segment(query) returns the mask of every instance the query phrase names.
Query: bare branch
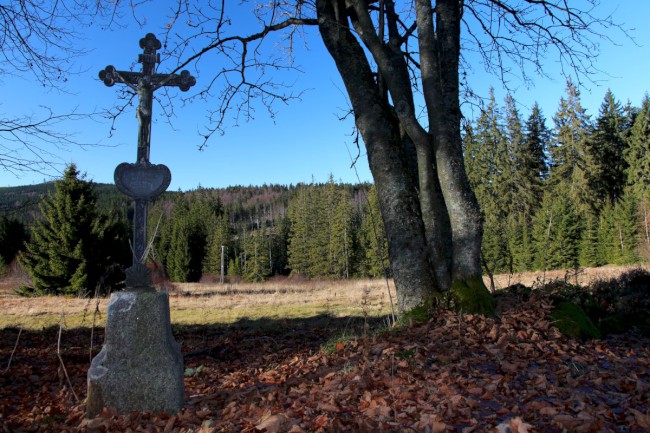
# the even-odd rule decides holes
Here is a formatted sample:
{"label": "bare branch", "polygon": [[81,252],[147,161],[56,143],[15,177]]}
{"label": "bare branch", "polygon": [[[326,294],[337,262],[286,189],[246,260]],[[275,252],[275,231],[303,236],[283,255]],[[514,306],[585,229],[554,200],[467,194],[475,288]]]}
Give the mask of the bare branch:
{"label": "bare branch", "polygon": [[96,117],[97,113],[87,114],[72,112],[71,114],[57,115],[48,107],[40,107],[45,111],[45,115],[38,117],[33,115],[14,118],[6,118],[0,117],[0,168],[18,177],[22,174],[28,172],[35,172],[45,175],[50,175],[52,170],[58,173],[65,162],[60,157],[57,151],[66,151],[72,146],[81,147],[94,146],[98,143],[85,143],[77,141],[74,133],[64,132],[62,126],[76,120]]}
{"label": "bare branch", "polygon": [[601,8],[599,0],[586,0],[575,6],[564,0],[475,0],[466,2],[463,18],[467,36],[463,42],[465,51],[478,53],[483,60],[483,65],[488,72],[496,73],[507,87],[512,77],[518,77],[527,85],[531,83],[530,70],[540,76],[548,76],[549,72],[545,65],[551,59],[559,64],[563,76],[573,76],[580,82],[585,79],[593,82],[592,77],[598,70],[596,63],[602,41],[616,46],[618,37],[630,38],[628,31],[621,25],[614,22],[611,15],[600,16],[598,12]]}

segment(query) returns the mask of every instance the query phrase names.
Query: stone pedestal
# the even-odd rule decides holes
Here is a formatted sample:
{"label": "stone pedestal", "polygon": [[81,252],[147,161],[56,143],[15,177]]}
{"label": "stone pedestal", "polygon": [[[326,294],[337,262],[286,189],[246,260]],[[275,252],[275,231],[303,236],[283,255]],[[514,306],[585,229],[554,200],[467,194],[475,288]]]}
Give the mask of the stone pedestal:
{"label": "stone pedestal", "polygon": [[94,417],[100,413],[104,407],[115,409],[119,413],[146,411],[174,413],[181,409],[184,403],[183,360],[180,349],[171,332],[169,309],[169,300],[167,294],[154,291],[126,291],[112,294],[108,308],[107,322],[104,346],[101,351],[92,361],[88,374],[87,417]]}

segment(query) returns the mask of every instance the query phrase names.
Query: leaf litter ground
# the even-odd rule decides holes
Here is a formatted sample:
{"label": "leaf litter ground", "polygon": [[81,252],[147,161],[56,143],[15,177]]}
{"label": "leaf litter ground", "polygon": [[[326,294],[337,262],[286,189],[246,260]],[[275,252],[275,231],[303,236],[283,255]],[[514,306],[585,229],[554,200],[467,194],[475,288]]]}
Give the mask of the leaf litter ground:
{"label": "leaf litter ground", "polygon": [[[57,330],[23,331],[18,341],[18,330],[0,330],[0,369],[12,364],[0,374],[0,432],[258,432],[522,432],[650,432],[650,341],[633,332],[603,340],[581,342],[563,337],[550,321],[551,301],[537,294],[525,302],[509,295],[499,297],[499,319],[440,311],[430,322],[391,332],[376,332],[363,319],[319,318],[303,320],[241,322],[231,327],[199,327],[174,329],[177,341],[182,345],[186,366],[186,407],[175,415],[140,413],[119,416],[106,409],[100,418],[84,419],[86,385],[91,331],[85,328],[63,331],[60,354],[80,402],[75,401],[57,355]],[[102,333],[95,331],[95,354],[101,343]],[[330,341],[331,352],[321,349]],[[332,340],[332,335],[348,335]]]}

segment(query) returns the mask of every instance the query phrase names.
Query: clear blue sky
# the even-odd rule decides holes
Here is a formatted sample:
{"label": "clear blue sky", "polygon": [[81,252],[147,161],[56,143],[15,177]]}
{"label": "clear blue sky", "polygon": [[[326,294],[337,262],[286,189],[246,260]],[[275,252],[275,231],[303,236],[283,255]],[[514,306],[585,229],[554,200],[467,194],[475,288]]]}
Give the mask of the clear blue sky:
{"label": "clear blue sky", "polygon": [[[308,28],[307,47],[295,50],[295,58],[305,73],[286,75],[284,81],[293,84],[296,90],[305,90],[301,101],[276,106],[277,116],[272,120],[261,108],[253,121],[229,127],[225,135],[215,137],[203,152],[196,149],[202,140],[197,132],[205,125],[207,112],[216,102],[196,102],[183,106],[177,104],[172,129],[161,116],[160,106],[155,105],[152,135],[151,162],[166,164],[172,171],[172,190],[235,185],[292,184],[312,181],[325,182],[331,172],[336,180],[357,183],[357,175],[351,165],[350,153],[356,156],[352,119],[339,120],[348,106],[343,87],[333,62],[317,36],[317,28]],[[97,78],[98,71],[111,64],[122,70],[139,70],[139,65],[134,63],[140,51],[137,41],[149,31],[162,36],[166,10],[158,0],[155,9],[150,8],[143,28],[127,19],[128,27],[111,30],[92,29],[81,43],[92,51],[77,60],[77,67],[84,72],[71,77],[65,92],[45,89],[28,77],[3,77],[0,83],[1,92],[0,113],[5,117],[44,113],[41,104],[62,113],[73,111],[88,112],[110,108],[117,101],[118,85],[108,89]],[[607,89],[611,89],[618,100],[638,106],[645,92],[650,90],[650,30],[645,22],[650,15],[650,0],[605,0],[603,8],[614,13],[615,19],[630,28],[636,44],[622,38],[618,47],[604,41],[597,67],[607,73],[596,76],[599,85],[589,83],[582,90],[582,101],[589,114],[595,117]],[[114,169],[120,162],[135,162],[137,127],[134,110],[130,109],[119,118],[113,135],[109,137],[110,121],[71,121],[60,126],[65,132],[76,133],[76,141],[101,144],[84,148],[51,149],[60,159],[61,171],[65,163],[73,162],[95,182],[112,183]],[[565,88],[565,78],[554,72],[556,62],[552,58],[547,61],[553,80],[537,78],[533,88],[517,87],[515,96],[520,104],[522,117],[526,118],[534,101],[538,101],[549,125]],[[475,66],[476,74],[470,78],[471,85],[484,96],[492,85],[500,102],[504,99],[498,78],[480,73],[480,66]],[[12,173],[0,172],[0,187],[37,183],[52,179],[37,173],[27,173],[17,177]],[[361,181],[372,180],[363,147],[356,167]],[[197,73],[197,89],[211,75]],[[165,73],[173,66],[162,62],[157,71]],[[57,178],[60,174],[53,170],[50,175]]]}

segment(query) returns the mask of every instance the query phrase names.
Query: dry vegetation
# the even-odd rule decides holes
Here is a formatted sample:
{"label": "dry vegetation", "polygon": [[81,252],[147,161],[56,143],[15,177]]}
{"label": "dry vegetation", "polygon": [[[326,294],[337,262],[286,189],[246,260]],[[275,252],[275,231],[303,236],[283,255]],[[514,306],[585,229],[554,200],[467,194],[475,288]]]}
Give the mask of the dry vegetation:
{"label": "dry vegetation", "polygon": [[[177,324],[196,324],[231,323],[241,319],[278,318],[304,318],[327,314],[335,317],[352,316],[382,316],[390,313],[390,302],[386,280],[322,280],[310,281],[286,279],[276,279],[265,283],[210,284],[200,283],[169,284],[161,290],[169,289],[172,321]],[[30,329],[41,329],[58,324],[62,311],[68,327],[104,325],[108,298],[95,299],[63,298],[59,297],[21,298],[13,294],[13,289],[26,282],[25,276],[14,272],[0,281],[0,328],[19,327]],[[494,282],[496,290],[518,283],[531,287],[556,279],[566,279],[571,282],[585,285],[594,280],[611,278],[620,275],[629,267],[611,267],[585,269],[580,271],[555,271],[495,276]],[[396,299],[392,280],[389,284],[392,298]],[[486,284],[491,284],[486,276]]]}
{"label": "dry vegetation", "polygon": [[[293,281],[285,279],[258,284],[239,283],[235,284],[211,284],[195,283],[173,284],[159,289],[169,291],[172,322],[176,324],[196,324],[231,323],[241,319],[278,318],[305,318],[325,314],[337,317],[346,316],[379,316],[391,313],[386,280],[342,280]],[[63,311],[68,327],[103,325],[109,298],[91,299],[53,297],[25,298],[14,295],[6,282],[0,297],[0,328],[17,327],[40,329],[58,324]],[[394,287],[391,280],[389,286],[394,300]]]}
{"label": "dry vegetation", "polygon": [[[551,316],[552,300],[545,291],[535,291],[528,300],[511,290],[498,297],[498,319],[441,311],[425,324],[412,323],[398,332],[384,330],[377,321],[331,316],[384,314],[389,308],[385,282],[380,280],[316,281],[277,280],[261,284],[187,284],[170,286],[173,322],[201,325],[175,327],[174,336],[184,350],[186,405],[179,413],[171,415],[146,412],[120,415],[109,409],[93,420],[84,419],[87,375],[90,359],[98,353],[105,331],[75,327],[91,324],[95,308],[101,313],[96,323],[104,324],[107,299],[91,300],[60,298],[19,298],[7,291],[0,298],[0,432],[58,432],[81,433],[141,431],[180,433],[255,432],[316,432],[339,431],[372,432],[580,432],[585,433],[618,432],[640,433],[650,431],[650,341],[634,331],[600,340],[582,341],[561,336]],[[584,282],[617,276],[626,269],[607,267],[575,274],[562,272],[496,278],[497,288],[520,282],[530,285],[558,278]],[[63,309],[69,329],[37,329],[57,323]],[[211,323],[227,323],[243,318],[257,319],[220,327]],[[62,378],[62,364],[71,380]]]}

